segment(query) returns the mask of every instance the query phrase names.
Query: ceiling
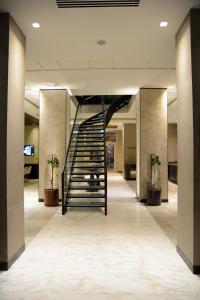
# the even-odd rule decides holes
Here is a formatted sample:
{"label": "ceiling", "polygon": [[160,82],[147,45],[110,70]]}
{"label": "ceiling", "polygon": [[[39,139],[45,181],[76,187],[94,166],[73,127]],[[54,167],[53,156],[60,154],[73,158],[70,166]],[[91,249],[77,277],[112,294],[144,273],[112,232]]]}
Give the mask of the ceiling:
{"label": "ceiling", "polygon": [[[189,9],[195,7],[200,7],[200,0],[140,0],[140,7],[116,8],[89,8],[61,9],[57,8],[55,0],[0,0],[0,9],[10,12],[26,36],[27,40],[26,85],[27,90],[38,88],[68,86],[75,95],[97,95],[135,94],[139,87],[167,87],[176,85],[175,74],[175,35]],[[163,19],[169,22],[168,28],[160,28],[159,24]],[[32,28],[32,22],[40,22],[41,29]],[[102,46],[97,45],[97,40],[105,40],[106,44]]]}
{"label": "ceiling", "polygon": [[[135,95],[140,87],[163,87],[168,88],[168,123],[177,122],[177,112],[176,91],[175,36],[183,20],[190,8],[200,8],[200,0],[140,0],[140,7],[100,8],[92,8],[58,9],[55,0],[0,0],[0,11],[7,11],[12,15],[26,36],[27,43],[25,111],[39,119],[39,88],[59,88],[69,87],[74,95]],[[160,21],[168,21],[169,25],[165,28],[159,28]],[[32,27],[32,22],[39,22],[41,27],[37,30]],[[99,46],[96,41],[106,41],[105,45]]]}

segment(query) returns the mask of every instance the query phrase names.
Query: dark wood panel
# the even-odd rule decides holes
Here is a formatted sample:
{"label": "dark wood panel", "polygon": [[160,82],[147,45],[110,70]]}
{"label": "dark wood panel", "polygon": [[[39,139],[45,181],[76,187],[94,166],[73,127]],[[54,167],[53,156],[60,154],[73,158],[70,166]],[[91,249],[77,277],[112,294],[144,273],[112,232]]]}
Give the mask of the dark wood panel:
{"label": "dark wood panel", "polygon": [[174,163],[168,163],[168,179],[173,182],[176,183],[177,183],[178,167],[178,166],[176,162]]}
{"label": "dark wood panel", "polygon": [[194,212],[194,264],[198,266],[198,270],[200,270],[200,236],[199,232],[200,224],[200,167],[200,80],[200,20],[200,9],[195,9],[190,11],[191,40],[191,46],[192,68],[192,81],[193,103],[193,141],[194,145],[193,149],[194,153],[194,161],[192,162],[194,167],[194,204],[193,206]]}

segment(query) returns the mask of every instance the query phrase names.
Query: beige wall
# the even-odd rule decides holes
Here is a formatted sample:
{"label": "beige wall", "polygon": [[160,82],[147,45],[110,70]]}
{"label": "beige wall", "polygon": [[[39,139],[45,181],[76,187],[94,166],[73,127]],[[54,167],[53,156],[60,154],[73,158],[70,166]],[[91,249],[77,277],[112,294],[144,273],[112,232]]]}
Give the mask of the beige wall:
{"label": "beige wall", "polygon": [[168,124],[168,162],[177,162],[177,124]]}
{"label": "beige wall", "polygon": [[24,243],[24,205],[23,201],[24,197],[24,158],[23,154],[24,138],[24,98],[25,76],[25,37],[11,18],[10,24],[9,49],[9,63],[8,92],[7,133],[8,138],[7,141],[7,172],[8,188],[7,192],[8,206],[8,259],[11,259]]}
{"label": "beige wall", "polygon": [[40,116],[39,139],[39,198],[44,200],[44,184],[46,165],[46,159],[49,154],[56,154],[60,162],[60,164],[58,172],[59,176],[59,195],[61,199],[61,174],[64,165],[66,152],[66,135],[67,122],[66,124],[67,116],[66,108],[67,106],[67,95],[66,90],[43,90],[40,94]]}
{"label": "beige wall", "polygon": [[178,110],[177,99],[175,99],[169,103],[168,106],[168,123],[171,124],[177,123],[178,117]]}
{"label": "beige wall", "polygon": [[29,125],[25,126],[25,131],[24,144],[27,145],[34,145],[35,153],[35,155],[33,156],[25,156],[24,159],[24,163],[31,164],[38,164],[39,162],[39,128],[38,126],[34,126]]}
{"label": "beige wall", "polygon": [[166,89],[141,89],[139,94],[137,97],[137,121],[136,125],[137,143],[137,193],[139,198],[143,199],[147,199],[147,159],[149,154],[154,153],[159,155],[161,163],[160,169],[161,179],[161,199],[168,199],[168,177],[167,154],[167,93]]}
{"label": "beige wall", "polygon": [[178,238],[178,247],[191,263],[194,264],[194,148],[193,143],[194,139],[193,128],[193,104],[192,81],[191,52],[191,40],[190,17],[188,16],[177,36],[176,42],[177,46],[176,58],[177,60],[177,78],[178,100],[178,158],[179,162],[178,171],[178,182],[179,186],[178,193],[178,226],[177,230]]}
{"label": "beige wall", "polygon": [[[24,92],[25,84],[24,80],[25,70],[25,37],[15,23],[8,14],[0,14],[0,56],[1,64],[0,69],[1,93],[0,97],[1,107],[0,117],[1,121],[1,140],[4,143],[6,138],[6,145],[1,144],[1,168],[1,182],[5,182],[4,187],[1,186],[0,217],[0,266],[9,267],[16,257],[24,248],[24,158],[23,154],[24,138]],[[9,44],[8,49],[4,48],[7,41]],[[4,30],[4,39],[1,40],[2,34]],[[2,23],[7,19],[6,25]],[[4,157],[2,155],[5,148]],[[8,69],[8,77],[6,74]],[[3,65],[4,70],[1,69]]]}
{"label": "beige wall", "polygon": [[34,117],[37,119],[39,119],[39,107],[36,106],[26,99],[25,98],[25,103],[24,107],[25,113]]}

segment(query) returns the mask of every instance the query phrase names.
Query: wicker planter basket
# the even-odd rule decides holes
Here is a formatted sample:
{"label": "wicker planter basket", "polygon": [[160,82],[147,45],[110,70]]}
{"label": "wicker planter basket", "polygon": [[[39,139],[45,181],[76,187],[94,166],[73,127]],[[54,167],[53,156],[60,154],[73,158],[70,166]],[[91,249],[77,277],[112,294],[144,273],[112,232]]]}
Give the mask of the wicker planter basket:
{"label": "wicker planter basket", "polygon": [[158,156],[155,154],[150,154],[148,157],[148,163],[147,186],[147,195],[148,193],[147,203],[148,205],[157,206],[161,205],[161,190],[160,171],[160,163],[159,156]]}

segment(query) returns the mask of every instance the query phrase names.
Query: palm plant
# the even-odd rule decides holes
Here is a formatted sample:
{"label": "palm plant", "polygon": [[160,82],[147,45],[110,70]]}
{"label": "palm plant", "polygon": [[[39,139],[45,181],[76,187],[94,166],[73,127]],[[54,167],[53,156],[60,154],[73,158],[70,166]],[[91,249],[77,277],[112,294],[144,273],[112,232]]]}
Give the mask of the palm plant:
{"label": "palm plant", "polygon": [[58,187],[59,189],[58,179],[58,175],[59,161],[56,155],[55,154],[51,154],[47,157],[46,170],[45,179],[45,183],[44,198],[45,206],[54,206],[58,205],[59,201],[59,192]]}
{"label": "palm plant", "polygon": [[55,154],[50,154],[47,159],[47,163],[50,168],[49,173],[49,177],[51,188],[52,190],[56,188],[57,188],[58,183],[57,182],[57,169],[59,166],[59,161]]}

